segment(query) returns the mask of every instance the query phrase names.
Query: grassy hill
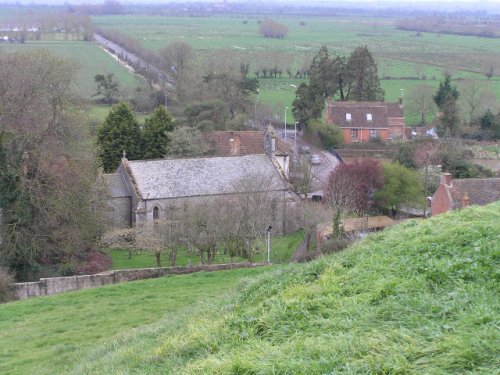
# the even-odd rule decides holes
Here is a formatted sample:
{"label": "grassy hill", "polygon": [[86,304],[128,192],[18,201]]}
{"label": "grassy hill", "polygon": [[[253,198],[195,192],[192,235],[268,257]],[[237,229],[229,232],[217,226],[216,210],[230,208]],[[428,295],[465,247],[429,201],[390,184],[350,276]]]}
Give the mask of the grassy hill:
{"label": "grassy hill", "polygon": [[486,207],[475,207],[422,221],[410,221],[369,237],[349,250],[305,265],[273,266],[271,270],[265,268],[184,275],[115,285],[0,305],[0,374],[11,374],[304,374],[344,373],[353,374],[399,374],[498,373],[500,338],[498,327],[500,318],[500,202]]}
{"label": "grassy hill", "polygon": [[0,375],[13,374],[68,374],[79,359],[86,356],[94,347],[102,345],[111,340],[130,335],[137,339],[135,328],[147,326],[150,331],[153,323],[164,332],[168,329],[174,329],[188,318],[200,300],[208,299],[213,300],[227,293],[243,277],[254,276],[265,271],[266,267],[250,269],[241,269],[210,273],[200,273],[125,283],[31,299],[0,305]]}
{"label": "grassy hill", "polygon": [[198,308],[182,326],[168,330],[169,323],[144,328],[121,340],[116,340],[97,350],[78,364],[77,373],[107,374],[114,373],[237,374],[331,374],[337,373],[360,374],[397,374],[498,373],[500,340],[498,325],[500,317],[500,202],[486,207],[474,207],[422,221],[410,221],[369,237],[349,250],[305,265],[292,265],[275,269],[245,282],[234,297]]}

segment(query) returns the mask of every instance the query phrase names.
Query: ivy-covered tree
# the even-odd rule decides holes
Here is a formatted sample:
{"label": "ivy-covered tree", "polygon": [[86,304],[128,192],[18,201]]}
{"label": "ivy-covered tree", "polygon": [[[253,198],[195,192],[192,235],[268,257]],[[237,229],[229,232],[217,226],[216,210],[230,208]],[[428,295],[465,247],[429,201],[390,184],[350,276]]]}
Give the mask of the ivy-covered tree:
{"label": "ivy-covered tree", "polygon": [[171,139],[169,134],[173,129],[173,121],[171,116],[164,106],[158,106],[152,115],[146,119],[141,136],[142,144],[142,159],[156,159],[165,157],[167,154],[167,149]]}
{"label": "ivy-covered tree", "polygon": [[140,136],[139,127],[135,115],[126,103],[119,103],[112,108],[101,127],[98,129],[97,138],[97,142],[99,149],[99,157],[103,168],[106,173],[113,172],[118,166],[124,151],[129,159],[139,159],[141,155],[139,148]]}

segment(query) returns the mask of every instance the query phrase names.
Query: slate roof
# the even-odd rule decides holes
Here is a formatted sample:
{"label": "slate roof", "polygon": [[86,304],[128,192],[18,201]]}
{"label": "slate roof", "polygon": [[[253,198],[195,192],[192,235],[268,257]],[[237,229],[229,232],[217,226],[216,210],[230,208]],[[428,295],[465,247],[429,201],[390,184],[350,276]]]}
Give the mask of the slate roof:
{"label": "slate roof", "polygon": [[129,197],[131,195],[127,188],[126,184],[124,180],[123,176],[117,173],[112,174],[104,174],[102,175],[104,183],[108,191],[109,196],[113,198]]}
{"label": "slate roof", "polygon": [[462,200],[466,192],[467,193],[470,205],[485,205],[496,201],[500,201],[500,178],[485,178],[481,179],[452,179],[452,186],[448,188],[453,201],[453,208],[462,208]]}
{"label": "slate roof", "polygon": [[135,185],[143,199],[162,199],[195,196],[203,196],[243,192],[239,183],[244,177],[257,175],[270,180],[263,191],[286,190],[286,187],[274,165],[266,155],[248,155],[244,156],[180,159],[169,159],[142,161],[125,161],[128,170],[132,175]]}
{"label": "slate roof", "polygon": [[202,138],[208,146],[210,151],[212,151],[214,155],[221,156],[232,156],[258,154],[264,154],[264,139],[262,131],[211,131],[202,133]]}
{"label": "slate roof", "polygon": [[[386,129],[393,125],[404,126],[403,117],[404,119],[403,110],[398,103],[374,102],[327,102],[327,121],[332,122],[336,125],[343,128],[358,128],[381,129]],[[351,113],[351,121],[346,119],[346,113]],[[367,114],[372,114],[372,121],[368,121]],[[401,121],[394,121],[394,119],[401,119]]]}

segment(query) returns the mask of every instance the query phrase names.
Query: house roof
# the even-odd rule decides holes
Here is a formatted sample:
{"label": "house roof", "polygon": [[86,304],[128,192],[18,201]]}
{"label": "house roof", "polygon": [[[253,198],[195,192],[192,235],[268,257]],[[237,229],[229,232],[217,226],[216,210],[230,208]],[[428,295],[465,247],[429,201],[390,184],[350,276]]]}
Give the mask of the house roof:
{"label": "house roof", "polygon": [[107,190],[110,197],[115,198],[127,197],[132,196],[128,190],[125,182],[123,176],[117,173],[113,174],[103,174],[102,177]]}
{"label": "house roof", "polygon": [[264,139],[262,131],[211,131],[202,133],[202,138],[214,154],[218,156],[232,156],[258,154],[264,154]]}
{"label": "house roof", "polygon": [[454,209],[462,207],[462,200],[465,194],[467,193],[470,205],[485,205],[496,201],[500,201],[500,178],[485,178],[481,179],[453,179],[451,187],[448,188],[453,201],[453,207]]}
{"label": "house roof", "polygon": [[[382,129],[387,128],[392,125],[405,125],[400,121],[394,122],[393,119],[404,119],[403,110],[398,103],[374,102],[327,102],[328,109],[327,113],[328,119],[336,125],[343,128],[359,128]],[[367,114],[371,114],[372,120],[368,121]],[[348,120],[346,114],[350,114],[352,119]]]}
{"label": "house roof", "polygon": [[[223,157],[180,159],[169,159],[142,161],[123,161],[127,166],[127,171],[131,174],[138,192],[143,199],[162,199],[195,196],[200,196],[247,192],[253,189],[264,191],[286,190],[285,185],[270,159],[264,155],[247,155],[245,156]],[[263,177],[266,186],[255,184],[250,187],[241,183],[242,179],[249,176],[255,181],[254,176]]]}

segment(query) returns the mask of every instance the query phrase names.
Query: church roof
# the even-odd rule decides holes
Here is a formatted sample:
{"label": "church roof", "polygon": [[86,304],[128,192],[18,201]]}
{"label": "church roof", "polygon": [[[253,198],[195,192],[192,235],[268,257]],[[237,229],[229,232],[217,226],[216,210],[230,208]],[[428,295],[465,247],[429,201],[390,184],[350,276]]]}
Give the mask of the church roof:
{"label": "church roof", "polygon": [[[183,197],[214,195],[247,192],[252,190],[257,191],[264,191],[287,190],[285,185],[271,160],[265,155],[247,155],[245,156],[201,158],[183,159],[169,159],[138,161],[125,161],[126,169],[133,179],[135,188],[143,199],[163,199]],[[250,175],[256,183],[256,176],[262,177],[266,182],[265,187],[261,184],[244,185],[240,182]]]}

